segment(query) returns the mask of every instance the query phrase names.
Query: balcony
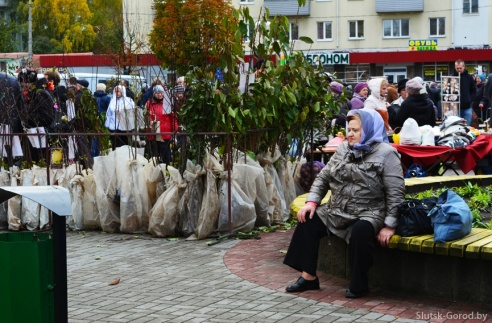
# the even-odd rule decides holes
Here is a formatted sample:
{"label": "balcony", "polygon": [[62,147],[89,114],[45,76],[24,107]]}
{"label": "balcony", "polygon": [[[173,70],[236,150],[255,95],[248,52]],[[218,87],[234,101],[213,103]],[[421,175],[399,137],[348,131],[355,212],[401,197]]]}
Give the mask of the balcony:
{"label": "balcony", "polygon": [[298,5],[298,0],[264,0],[264,6],[270,10],[270,16],[276,16],[274,15],[283,16],[310,16],[310,1],[306,1],[306,6],[300,7]]}
{"label": "balcony", "polygon": [[423,0],[376,0],[376,13],[387,13],[408,12],[423,12],[424,8]]}

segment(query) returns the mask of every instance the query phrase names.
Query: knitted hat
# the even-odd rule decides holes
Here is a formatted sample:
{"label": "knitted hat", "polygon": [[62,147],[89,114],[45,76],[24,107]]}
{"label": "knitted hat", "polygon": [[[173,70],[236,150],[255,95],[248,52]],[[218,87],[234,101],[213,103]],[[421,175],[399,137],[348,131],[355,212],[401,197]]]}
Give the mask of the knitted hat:
{"label": "knitted hat", "polygon": [[422,84],[419,81],[415,79],[410,79],[406,84],[405,88],[406,92],[410,95],[416,94],[420,94],[419,93],[422,88]]}
{"label": "knitted hat", "polygon": [[437,87],[437,83],[435,82],[431,82],[430,85],[431,88],[433,88]]}
{"label": "knitted hat", "polygon": [[400,90],[405,90],[406,83],[408,82],[408,79],[403,79],[399,81],[398,82],[397,84],[398,88],[398,92],[402,91]]}
{"label": "knitted hat", "polygon": [[335,81],[332,81],[329,86],[330,90],[338,94],[341,94],[343,91],[343,85]]}
{"label": "knitted hat", "polygon": [[364,88],[368,88],[368,87],[367,83],[363,82],[359,83],[354,87],[354,93],[360,93]]}
{"label": "knitted hat", "polygon": [[164,93],[165,92],[163,86],[159,85],[155,85],[153,89],[154,94],[160,92]]}

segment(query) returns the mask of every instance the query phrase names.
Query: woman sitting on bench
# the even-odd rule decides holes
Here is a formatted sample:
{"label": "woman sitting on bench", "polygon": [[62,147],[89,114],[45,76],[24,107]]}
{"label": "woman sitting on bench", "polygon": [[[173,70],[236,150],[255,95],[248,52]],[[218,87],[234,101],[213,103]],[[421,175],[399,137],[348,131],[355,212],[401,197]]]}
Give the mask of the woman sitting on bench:
{"label": "woman sitting on bench", "polygon": [[[284,263],[302,273],[294,285],[287,286],[286,292],[299,292],[319,289],[319,281],[316,275],[318,254],[320,239],[329,234],[335,235],[345,240],[349,245],[349,258],[351,266],[351,275],[350,284],[344,295],[348,298],[356,298],[368,294],[368,270],[372,264],[377,239],[382,246],[386,247],[394,234],[398,219],[398,206],[405,198],[405,185],[399,155],[396,149],[389,145],[383,119],[375,110],[362,109],[350,111],[347,116],[347,142],[341,144],[324,169],[319,173],[312,186],[306,200],[306,204],[300,209],[297,215],[299,223],[294,232]],[[330,189],[331,195],[327,204],[319,205]]]}

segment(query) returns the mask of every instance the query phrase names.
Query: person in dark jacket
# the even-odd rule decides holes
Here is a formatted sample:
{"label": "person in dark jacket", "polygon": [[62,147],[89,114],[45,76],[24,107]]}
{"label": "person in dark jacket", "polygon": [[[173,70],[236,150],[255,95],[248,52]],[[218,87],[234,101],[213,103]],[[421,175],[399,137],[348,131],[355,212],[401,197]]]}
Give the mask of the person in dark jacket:
{"label": "person in dark jacket", "polygon": [[460,112],[460,116],[467,121],[467,125],[471,125],[472,117],[472,101],[476,94],[476,82],[473,77],[468,72],[465,68],[465,64],[463,60],[459,59],[455,62],[455,71],[452,76],[460,76],[459,83],[459,90]]}
{"label": "person in dark jacket", "polygon": [[[300,292],[308,290],[315,290],[320,288],[319,280],[316,274],[320,239],[330,234],[335,235],[348,243],[349,259],[351,266],[350,284],[344,296],[348,298],[362,297],[369,292],[368,279],[368,271],[372,264],[377,241],[382,247],[387,247],[398,223],[398,205],[404,200],[405,186],[400,159],[397,150],[389,144],[383,119],[377,111],[364,108],[349,111],[347,117],[347,142],[340,144],[328,163],[317,176],[306,199],[306,204],[300,208],[297,217],[299,222],[293,234],[293,236],[283,263],[302,273],[296,282],[286,288],[286,292]],[[331,193],[329,201],[321,206],[321,201],[326,195],[329,189]]]}
{"label": "person in dark jacket", "polygon": [[94,92],[94,96],[96,100],[98,111],[101,116],[105,116],[107,110],[110,102],[111,101],[111,97],[106,93],[106,85],[103,83],[98,83],[96,86],[96,92]]}
{"label": "person in dark jacket", "polygon": [[428,125],[434,127],[436,124],[436,118],[434,106],[431,100],[428,98],[427,93],[420,93],[423,87],[417,79],[411,79],[406,84],[406,90],[408,97],[402,102],[401,107],[398,111],[393,122],[395,127],[400,127],[400,131],[404,123],[409,118],[414,118],[419,126]]}
{"label": "person in dark jacket", "polygon": [[[0,72],[0,123],[4,125],[8,125],[10,129],[9,133],[22,133],[21,116],[21,112],[24,108],[24,96],[20,84],[17,79],[9,75]],[[8,164],[10,167],[13,163],[13,157],[15,157],[12,150],[12,145],[8,141],[4,141],[4,145],[0,147],[2,150],[2,155],[5,148],[7,155]]]}
{"label": "person in dark jacket", "polygon": [[[55,113],[55,100],[52,92],[47,89],[48,80],[45,78],[41,78],[35,82],[35,88],[31,90],[30,97],[32,98],[26,106],[27,108],[27,119],[24,125],[25,128],[44,128],[44,132],[50,132],[50,128],[53,122]],[[38,162],[42,160],[48,161],[49,157],[45,155],[46,149],[43,143],[42,137],[37,138],[35,137],[31,137],[29,148],[30,154],[26,159],[29,162]],[[37,145],[40,147],[33,147],[33,141]]]}

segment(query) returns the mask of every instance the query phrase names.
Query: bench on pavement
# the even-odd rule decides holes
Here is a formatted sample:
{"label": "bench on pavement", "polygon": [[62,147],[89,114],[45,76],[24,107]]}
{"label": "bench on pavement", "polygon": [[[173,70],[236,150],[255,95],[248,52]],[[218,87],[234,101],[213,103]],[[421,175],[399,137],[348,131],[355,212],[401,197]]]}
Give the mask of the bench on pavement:
{"label": "bench on pavement", "polygon": [[[378,247],[375,254],[374,264],[369,273],[371,286],[396,292],[411,293],[451,300],[457,300],[484,304],[492,299],[492,230],[473,228],[470,234],[461,239],[445,243],[435,243],[432,235],[426,235],[410,237],[393,236],[390,242],[389,248]],[[350,272],[348,260],[348,249],[345,241],[335,236],[322,238],[319,254],[318,270],[343,278],[349,278]],[[489,186],[492,182],[492,176],[449,176],[449,178],[438,177],[416,178],[406,180],[407,191],[414,193],[432,188],[461,186],[468,182]],[[300,207],[305,204],[306,194],[297,197],[291,205],[291,215],[295,216]],[[327,201],[329,194],[323,201]]]}

